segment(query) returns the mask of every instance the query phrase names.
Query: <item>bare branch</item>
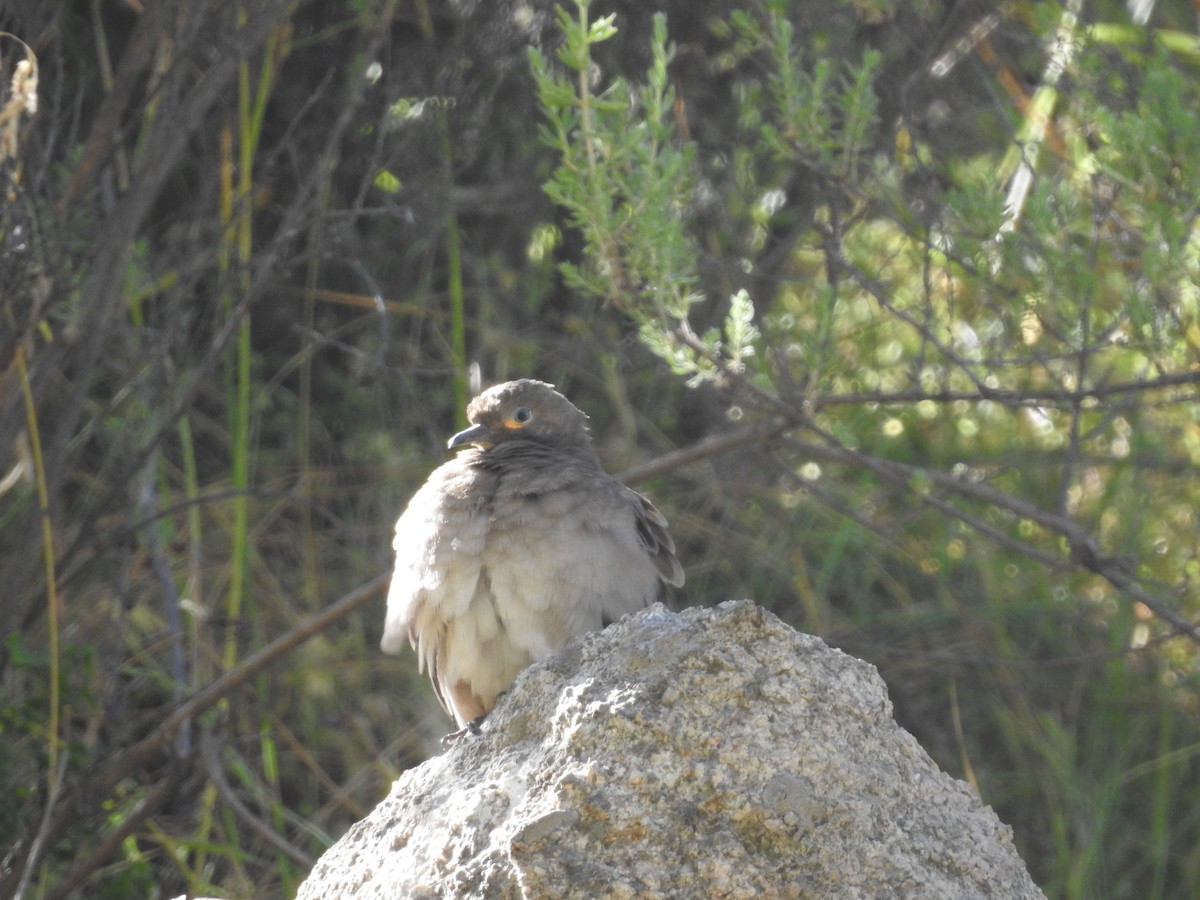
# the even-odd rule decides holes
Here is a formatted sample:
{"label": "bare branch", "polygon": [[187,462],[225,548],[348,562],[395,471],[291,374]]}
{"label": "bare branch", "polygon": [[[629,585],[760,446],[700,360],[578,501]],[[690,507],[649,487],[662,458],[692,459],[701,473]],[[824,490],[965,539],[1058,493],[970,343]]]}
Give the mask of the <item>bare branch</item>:
{"label": "bare branch", "polygon": [[[383,574],[344,595],[313,617],[282,635],[179,705],[142,741],[122,752],[97,775],[88,779],[87,792],[92,797],[107,799],[122,781],[147,764],[155,755],[166,747],[181,727],[215,705],[249,679],[337,621],[379,595],[390,581],[390,574]],[[102,861],[118,846],[129,828],[133,828],[160,803],[174,786],[174,782],[163,782],[143,801],[146,811],[142,818],[127,818],[122,826],[104,837],[99,848],[88,858]],[[67,829],[78,821],[81,799],[78,786],[59,806],[46,830],[46,846],[53,846]],[[36,866],[41,860],[28,859],[18,862],[6,878],[0,880],[0,894],[9,880],[20,877],[26,866]]]}
{"label": "bare branch", "polygon": [[[972,402],[990,401],[1006,407],[1068,407],[1087,400],[1098,400],[1115,396],[1148,394],[1174,387],[1200,385],[1200,371],[1189,371],[1168,374],[1142,380],[1096,385],[1074,390],[1048,390],[1034,387],[1018,389],[998,389],[982,385],[975,391],[927,391],[919,389],[900,391],[881,391],[823,395],[813,401],[815,408],[819,409],[833,406],[870,404],[887,405],[908,405],[923,401],[947,404],[961,401]],[[1200,393],[1184,392],[1159,401],[1141,400],[1143,406],[1189,403],[1200,403]]]}
{"label": "bare branch", "polygon": [[[1062,513],[1047,511],[986,484],[947,473],[875,457],[838,445],[834,439],[810,425],[810,429],[822,436],[828,443],[823,446],[788,438],[787,443],[792,449],[812,456],[864,467],[890,483],[912,489],[913,479],[921,479],[932,485],[981,502],[1037,523],[1066,539],[1070,552],[1067,558],[1052,556],[1009,538],[1004,539],[1004,544],[1035,560],[1058,570],[1070,565],[1084,569],[1102,577],[1121,592],[1142,603],[1156,615],[1181,633],[1200,643],[1200,624],[1193,623],[1178,614],[1162,600],[1151,595],[1130,572],[1128,562],[1123,558],[1103,555],[1095,538],[1074,519]],[[914,491],[923,501],[960,520],[990,537],[998,538],[1000,533],[957,511],[949,504],[929,494]]]}
{"label": "bare branch", "polygon": [[267,843],[306,869],[311,869],[316,860],[275,831],[271,825],[253,813],[237,794],[226,778],[221,763],[215,735],[206,729],[201,735],[200,756],[210,783],[214,786],[219,796],[250,829]]}

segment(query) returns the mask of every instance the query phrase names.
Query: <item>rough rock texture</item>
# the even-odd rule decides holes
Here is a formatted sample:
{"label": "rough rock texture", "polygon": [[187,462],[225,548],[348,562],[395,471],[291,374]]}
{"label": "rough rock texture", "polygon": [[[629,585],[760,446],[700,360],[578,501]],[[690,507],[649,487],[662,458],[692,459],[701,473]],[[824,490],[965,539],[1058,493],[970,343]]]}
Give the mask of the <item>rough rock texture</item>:
{"label": "rough rock texture", "polygon": [[749,602],[671,614],[658,605],[579,642],[524,672],[475,735],[399,778],[388,797],[323,856],[299,892],[299,897],[562,897],[1041,898],[1013,846],[1010,829],[963,784],[941,772],[914,739],[895,724],[885,687],[874,668],[795,631]]}

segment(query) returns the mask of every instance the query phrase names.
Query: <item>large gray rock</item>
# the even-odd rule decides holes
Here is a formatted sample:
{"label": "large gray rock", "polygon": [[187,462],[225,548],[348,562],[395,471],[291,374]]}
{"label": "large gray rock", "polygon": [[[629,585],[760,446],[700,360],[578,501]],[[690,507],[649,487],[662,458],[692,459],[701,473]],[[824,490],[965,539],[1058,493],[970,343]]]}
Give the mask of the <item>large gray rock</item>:
{"label": "large gray rock", "polygon": [[481,736],[470,736],[398,779],[388,797],[323,856],[299,892],[299,897],[560,897],[1041,898],[1013,846],[1010,832],[966,785],[941,772],[914,739],[894,723],[886,689],[874,668],[794,630],[748,601],[674,614],[656,606],[575,644],[524,672],[486,721]]}

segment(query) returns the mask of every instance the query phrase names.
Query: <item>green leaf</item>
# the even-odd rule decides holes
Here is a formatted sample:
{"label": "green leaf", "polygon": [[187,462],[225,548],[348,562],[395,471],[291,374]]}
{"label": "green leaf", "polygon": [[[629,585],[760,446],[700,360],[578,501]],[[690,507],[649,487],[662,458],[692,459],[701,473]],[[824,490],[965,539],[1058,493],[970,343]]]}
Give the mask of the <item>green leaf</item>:
{"label": "green leaf", "polygon": [[615,14],[611,14],[598,19],[591,23],[588,33],[588,39],[589,43],[597,43],[609,39],[617,34],[617,29],[615,25]]}
{"label": "green leaf", "polygon": [[400,179],[388,170],[380,170],[373,180],[373,185],[386,193],[393,194],[399,191],[402,185]]}

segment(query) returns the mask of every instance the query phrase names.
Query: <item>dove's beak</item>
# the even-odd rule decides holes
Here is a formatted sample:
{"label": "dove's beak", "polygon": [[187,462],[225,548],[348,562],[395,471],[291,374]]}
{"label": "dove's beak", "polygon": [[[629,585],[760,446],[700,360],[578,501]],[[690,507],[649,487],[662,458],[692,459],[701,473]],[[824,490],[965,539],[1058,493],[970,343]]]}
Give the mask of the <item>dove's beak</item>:
{"label": "dove's beak", "polygon": [[485,424],[476,424],[452,436],[448,442],[448,449],[452,449],[468,443],[474,443],[489,447],[492,442],[488,439],[489,429]]}

